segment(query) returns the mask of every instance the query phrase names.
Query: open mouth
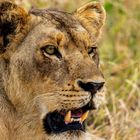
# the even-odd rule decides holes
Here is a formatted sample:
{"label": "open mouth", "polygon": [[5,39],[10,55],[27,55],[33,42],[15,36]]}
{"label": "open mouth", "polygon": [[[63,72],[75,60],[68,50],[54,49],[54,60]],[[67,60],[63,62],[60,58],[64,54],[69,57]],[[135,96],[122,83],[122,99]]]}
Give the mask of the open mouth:
{"label": "open mouth", "polygon": [[59,112],[57,111],[52,112],[47,114],[43,121],[44,128],[47,134],[48,133],[59,133],[71,130],[76,130],[85,131],[85,120],[87,119],[89,112],[89,110],[94,109],[95,109],[94,105],[91,105],[91,103],[88,103],[87,105],[81,108],[73,110],[68,110],[70,111],[63,110]]}

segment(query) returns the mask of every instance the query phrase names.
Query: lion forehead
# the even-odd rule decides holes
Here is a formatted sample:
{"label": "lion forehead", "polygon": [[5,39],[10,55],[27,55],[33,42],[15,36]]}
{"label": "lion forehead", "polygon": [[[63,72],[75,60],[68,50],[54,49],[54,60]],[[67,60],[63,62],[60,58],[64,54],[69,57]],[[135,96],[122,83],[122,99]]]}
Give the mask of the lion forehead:
{"label": "lion forehead", "polygon": [[[55,33],[60,32],[69,39],[71,38],[77,45],[78,46],[79,41],[86,45],[87,46],[93,46],[91,45],[95,44],[96,40],[92,33],[92,31],[87,30],[85,26],[79,21],[77,17],[76,17],[72,14],[67,13],[65,12],[53,10],[49,9],[50,10],[36,10],[32,11],[33,14],[38,17],[38,15],[41,19],[40,26],[44,26],[43,25],[45,26],[41,28],[43,29],[42,32],[44,29],[44,33],[46,30],[48,34],[49,32],[49,37],[54,36]],[[40,28],[39,30],[41,30]]]}

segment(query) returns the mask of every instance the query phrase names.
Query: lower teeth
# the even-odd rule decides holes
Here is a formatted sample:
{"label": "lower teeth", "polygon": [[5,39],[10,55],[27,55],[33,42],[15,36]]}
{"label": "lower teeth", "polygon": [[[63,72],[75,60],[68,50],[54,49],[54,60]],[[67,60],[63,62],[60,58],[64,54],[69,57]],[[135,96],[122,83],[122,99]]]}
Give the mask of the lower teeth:
{"label": "lower teeth", "polygon": [[80,122],[82,120],[80,118],[74,119],[76,118],[71,118],[71,122]]}

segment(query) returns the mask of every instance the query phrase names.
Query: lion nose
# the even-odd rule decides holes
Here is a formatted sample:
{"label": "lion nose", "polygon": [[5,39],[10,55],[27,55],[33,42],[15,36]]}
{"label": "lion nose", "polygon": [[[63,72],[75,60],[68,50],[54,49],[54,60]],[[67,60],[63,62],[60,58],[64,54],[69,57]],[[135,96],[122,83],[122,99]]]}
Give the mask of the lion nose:
{"label": "lion nose", "polygon": [[103,88],[101,87],[103,87],[105,82],[89,82],[77,81],[79,86],[86,91],[91,91],[89,92],[95,93],[101,89]]}

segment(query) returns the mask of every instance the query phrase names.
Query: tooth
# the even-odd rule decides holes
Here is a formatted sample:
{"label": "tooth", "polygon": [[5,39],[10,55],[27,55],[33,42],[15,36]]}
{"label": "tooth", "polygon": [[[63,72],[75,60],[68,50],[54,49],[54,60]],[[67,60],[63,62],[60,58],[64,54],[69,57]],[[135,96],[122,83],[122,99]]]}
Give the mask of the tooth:
{"label": "tooth", "polygon": [[89,112],[90,111],[86,111],[82,116],[81,118],[81,122],[85,121],[88,116]]}
{"label": "tooth", "polygon": [[73,119],[72,117],[70,122],[73,122],[74,121],[74,117]]}
{"label": "tooth", "polygon": [[74,119],[73,117],[72,121],[77,122],[82,120],[80,118]]}
{"label": "tooth", "polygon": [[66,114],[64,121],[65,119],[65,123],[70,123],[71,121],[71,111],[67,111],[69,112]]}

